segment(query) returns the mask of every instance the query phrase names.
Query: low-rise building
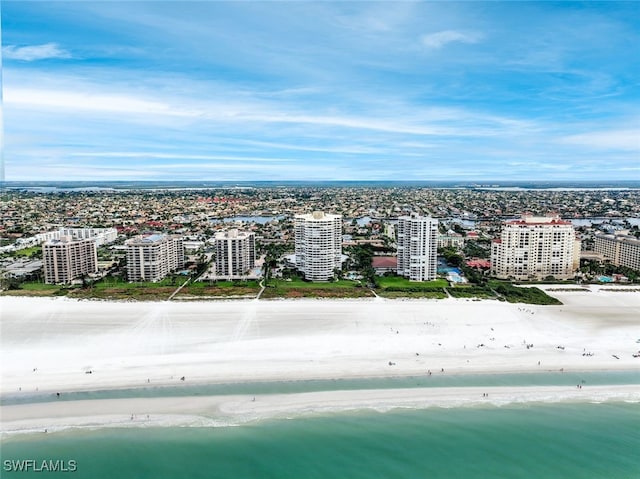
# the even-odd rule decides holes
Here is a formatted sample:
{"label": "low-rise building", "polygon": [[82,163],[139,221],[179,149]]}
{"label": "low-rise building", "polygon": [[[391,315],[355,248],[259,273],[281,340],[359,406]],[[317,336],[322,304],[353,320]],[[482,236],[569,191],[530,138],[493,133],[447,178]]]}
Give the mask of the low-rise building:
{"label": "low-rise building", "polygon": [[448,230],[446,234],[442,234],[438,235],[438,248],[447,248],[454,247],[452,248],[463,249],[465,242],[465,238],[460,234],[452,230]]}
{"label": "low-rise building", "polygon": [[57,230],[36,234],[34,237],[37,244],[53,239],[59,239],[62,237],[70,237],[74,239],[91,239],[95,241],[97,247],[111,243],[117,239],[118,233],[115,228],[74,228],[64,227]]}
{"label": "low-rise building", "polygon": [[374,256],[372,259],[372,266],[374,270],[377,275],[383,275],[386,273],[397,273],[398,259],[396,256]]}

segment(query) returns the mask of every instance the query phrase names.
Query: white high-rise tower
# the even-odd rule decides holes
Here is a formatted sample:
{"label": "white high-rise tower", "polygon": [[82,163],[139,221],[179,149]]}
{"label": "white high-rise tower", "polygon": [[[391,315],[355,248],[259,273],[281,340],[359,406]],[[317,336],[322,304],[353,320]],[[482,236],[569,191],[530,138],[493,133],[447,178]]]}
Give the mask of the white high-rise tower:
{"label": "white high-rise tower", "polygon": [[313,281],[326,281],[333,278],[335,269],[341,268],[342,215],[326,214],[320,211],[316,211],[310,214],[295,215],[295,244],[296,266],[304,275],[306,279]]}
{"label": "white high-rise tower", "polygon": [[499,278],[514,278],[518,280],[540,280],[552,275],[555,279],[572,279],[579,264],[580,244],[576,237],[575,230],[571,222],[562,220],[559,216],[552,216],[538,217],[525,215],[519,220],[506,222],[503,226],[500,237],[493,241],[491,255],[491,273]]}
{"label": "white high-rise tower", "polygon": [[399,217],[397,226],[398,264],[398,274],[406,277],[413,281],[428,281],[436,278],[437,268],[437,244],[438,222],[435,218],[413,215]]}

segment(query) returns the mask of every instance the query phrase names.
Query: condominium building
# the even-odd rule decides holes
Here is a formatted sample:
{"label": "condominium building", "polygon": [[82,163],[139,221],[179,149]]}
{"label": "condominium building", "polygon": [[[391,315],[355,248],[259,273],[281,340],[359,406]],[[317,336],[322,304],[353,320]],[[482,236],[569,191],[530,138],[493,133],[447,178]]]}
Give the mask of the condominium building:
{"label": "condominium building", "polygon": [[575,272],[579,266],[580,241],[576,239],[575,230],[571,222],[562,220],[558,215],[541,217],[525,215],[521,219],[504,223],[500,237],[493,241],[491,255],[491,274],[497,277],[505,279],[512,278],[519,280],[540,280],[550,276],[560,280],[573,278]]}
{"label": "condominium building", "polygon": [[214,238],[216,257],[216,275],[232,278],[237,278],[246,277],[249,272],[255,267],[255,234],[252,232],[243,232],[236,229],[217,233]]}
{"label": "condominium building", "polygon": [[397,232],[398,262],[397,271],[398,275],[405,276],[411,281],[427,281],[435,279],[437,272],[437,252],[438,220],[427,216],[410,215],[398,217]]}
{"label": "condominium building", "polygon": [[449,248],[451,247],[460,249],[464,248],[465,242],[465,238],[460,234],[454,231],[450,230],[445,234],[438,234],[438,248]]}
{"label": "condominium building", "polygon": [[316,211],[310,214],[295,215],[294,219],[295,231],[295,246],[296,266],[304,275],[306,279],[313,281],[326,281],[333,278],[335,269],[341,269],[341,250],[342,216]]}
{"label": "condominium building", "polygon": [[622,266],[637,270],[640,270],[640,239],[629,235],[628,230],[616,231],[615,234],[595,234],[594,251],[601,254],[615,265]]}
{"label": "condominium building", "polygon": [[97,272],[97,249],[95,241],[90,239],[84,239],[76,240],[69,236],[63,236],[58,239],[51,239],[43,244],[43,261],[45,282],[50,284],[65,283],[69,283],[76,279],[88,274],[92,274]]}
{"label": "condominium building", "polygon": [[118,235],[117,229],[113,228],[75,228],[63,227],[56,230],[37,234],[32,238],[35,244],[39,244],[52,239],[59,239],[62,237],[71,237],[74,239],[93,239],[98,247],[112,242],[116,240]]}
{"label": "condominium building", "polygon": [[152,234],[133,238],[125,242],[127,250],[127,275],[130,282],[148,281],[155,282],[162,280],[168,274],[184,266],[184,251],[182,238],[160,234]]}

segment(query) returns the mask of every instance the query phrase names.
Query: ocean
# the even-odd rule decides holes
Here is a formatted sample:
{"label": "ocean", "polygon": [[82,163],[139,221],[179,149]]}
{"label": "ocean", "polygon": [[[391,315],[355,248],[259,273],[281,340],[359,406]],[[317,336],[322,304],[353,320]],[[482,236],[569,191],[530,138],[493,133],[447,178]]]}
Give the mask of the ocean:
{"label": "ocean", "polygon": [[[640,477],[640,405],[625,403],[540,404],[532,403],[499,407],[493,406],[452,408],[402,409],[380,412],[370,410],[269,420],[229,427],[104,428],[11,436],[2,439],[2,478],[21,477],[52,477],[141,479],[212,478],[449,478],[577,478],[636,479]],[[73,465],[74,472],[9,471],[23,460],[33,460],[36,468],[42,468],[42,460],[68,469]]]}

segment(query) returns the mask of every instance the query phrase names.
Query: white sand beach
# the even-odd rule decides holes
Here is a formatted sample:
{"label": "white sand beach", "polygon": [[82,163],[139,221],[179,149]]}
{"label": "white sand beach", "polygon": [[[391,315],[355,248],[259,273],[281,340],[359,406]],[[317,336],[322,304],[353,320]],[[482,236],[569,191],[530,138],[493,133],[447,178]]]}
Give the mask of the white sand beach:
{"label": "white sand beach", "polygon": [[[426,375],[488,373],[563,371],[632,370],[640,368],[640,358],[632,357],[640,348],[640,293],[592,287],[583,291],[552,291],[564,304],[560,306],[538,306],[474,300],[280,300],[188,302],[120,302],[80,301],[63,298],[0,298],[2,383],[0,392],[3,396],[185,384]],[[27,410],[50,411],[31,420],[36,422],[52,415],[61,417],[50,408],[61,408],[70,417],[84,409],[73,402],[2,407],[3,430],[12,429],[11,422],[30,419]],[[383,408],[401,404],[405,396],[421,403],[432,400],[440,406],[467,395],[477,401],[478,391],[443,391],[412,390],[379,401]],[[534,401],[538,395],[565,397],[565,391],[528,389]],[[197,413],[198,401],[181,399],[181,413]],[[291,401],[277,400],[293,412],[301,403],[300,395],[291,395]],[[128,399],[113,413],[130,415],[135,399]],[[345,406],[362,404],[362,399],[380,397],[373,393],[360,399],[348,395]],[[621,392],[625,399],[640,399],[636,386]],[[615,394],[613,386],[598,391],[599,397]],[[156,398],[153,403],[164,404],[180,399]],[[312,408],[331,401],[324,395]],[[160,408],[149,412],[178,413]]]}

